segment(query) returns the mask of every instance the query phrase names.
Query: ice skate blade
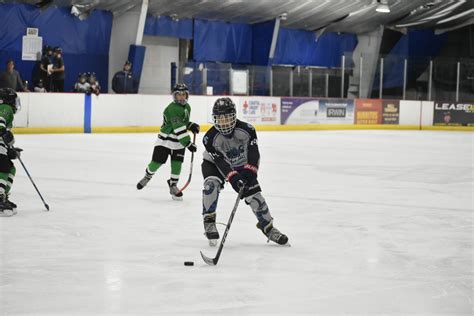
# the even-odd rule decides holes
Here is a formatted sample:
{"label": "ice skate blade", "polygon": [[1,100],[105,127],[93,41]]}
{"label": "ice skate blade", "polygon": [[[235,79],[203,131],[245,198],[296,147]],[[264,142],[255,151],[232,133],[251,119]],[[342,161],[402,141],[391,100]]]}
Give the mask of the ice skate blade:
{"label": "ice skate blade", "polygon": [[182,197],[178,197],[173,195],[171,196],[173,200],[178,201],[183,201],[183,198]]}
{"label": "ice skate blade", "polygon": [[214,247],[216,247],[218,242],[218,239],[209,239],[208,242],[209,242],[209,246]]}

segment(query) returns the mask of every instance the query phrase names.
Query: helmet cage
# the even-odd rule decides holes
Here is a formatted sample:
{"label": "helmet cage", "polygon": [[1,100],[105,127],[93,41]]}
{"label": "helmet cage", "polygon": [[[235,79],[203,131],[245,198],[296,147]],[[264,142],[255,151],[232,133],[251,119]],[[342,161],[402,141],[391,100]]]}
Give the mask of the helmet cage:
{"label": "helmet cage", "polygon": [[[173,94],[172,92],[174,102],[179,104],[184,105],[187,103],[189,96],[189,94],[187,90],[175,90],[177,91],[173,91]],[[183,100],[178,100],[178,95],[183,95],[183,94],[185,95],[185,99]]]}
{"label": "helmet cage", "polygon": [[232,133],[236,125],[236,120],[237,120],[235,111],[231,113],[221,114],[214,114],[212,115],[214,126],[220,133],[224,135],[228,135]]}

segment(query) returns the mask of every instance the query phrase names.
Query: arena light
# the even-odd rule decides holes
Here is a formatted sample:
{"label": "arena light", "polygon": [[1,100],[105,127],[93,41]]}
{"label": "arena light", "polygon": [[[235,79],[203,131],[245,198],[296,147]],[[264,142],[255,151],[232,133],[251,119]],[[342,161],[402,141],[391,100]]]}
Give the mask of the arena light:
{"label": "arena light", "polygon": [[389,8],[387,0],[378,0],[378,6],[376,7],[376,11],[382,13],[390,13],[390,8]]}

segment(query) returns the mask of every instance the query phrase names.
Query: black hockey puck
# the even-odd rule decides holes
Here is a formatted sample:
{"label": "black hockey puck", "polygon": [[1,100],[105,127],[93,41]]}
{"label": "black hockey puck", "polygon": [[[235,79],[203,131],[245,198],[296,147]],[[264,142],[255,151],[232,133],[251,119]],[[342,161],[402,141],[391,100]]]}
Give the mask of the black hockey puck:
{"label": "black hockey puck", "polygon": [[186,266],[193,266],[194,264],[194,262],[190,261],[185,261],[184,264]]}

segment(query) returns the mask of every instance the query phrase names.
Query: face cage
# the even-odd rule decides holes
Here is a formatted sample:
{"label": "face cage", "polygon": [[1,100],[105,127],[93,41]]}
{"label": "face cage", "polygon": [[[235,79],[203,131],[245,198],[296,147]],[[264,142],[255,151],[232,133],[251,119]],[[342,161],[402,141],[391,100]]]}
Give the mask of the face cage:
{"label": "face cage", "polygon": [[[215,128],[222,134],[224,135],[228,135],[232,133],[235,127],[236,123],[236,114],[234,113],[229,113],[231,114],[212,115]],[[227,121],[227,123],[223,124],[224,125],[218,124],[218,119],[222,117],[223,116],[225,117],[222,119]]]}
{"label": "face cage", "polygon": [[[180,91],[176,91],[174,92],[173,93],[173,98],[175,102],[179,104],[184,105],[187,103],[189,97],[189,93],[187,92]],[[186,96],[185,100],[181,101],[178,101],[177,96],[179,94],[185,94]]]}

